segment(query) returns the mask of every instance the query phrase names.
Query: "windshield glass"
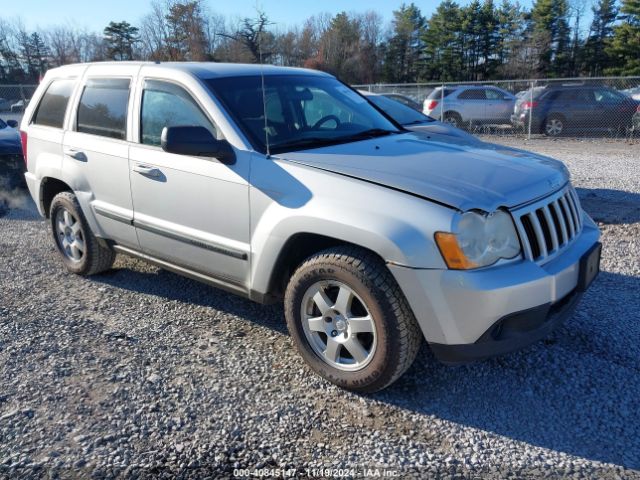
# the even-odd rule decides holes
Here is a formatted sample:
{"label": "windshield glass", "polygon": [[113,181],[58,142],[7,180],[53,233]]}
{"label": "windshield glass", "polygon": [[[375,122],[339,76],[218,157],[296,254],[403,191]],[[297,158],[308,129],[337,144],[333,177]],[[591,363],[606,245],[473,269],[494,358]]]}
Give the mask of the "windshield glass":
{"label": "windshield glass", "polygon": [[432,122],[435,120],[403,104],[382,95],[369,95],[367,98],[397,122],[403,125],[412,125]]}
{"label": "windshield glass", "polygon": [[313,148],[397,133],[397,127],[372,106],[366,99],[332,77],[309,75],[266,75],[264,79],[265,93],[264,104],[262,93],[262,80],[260,76],[228,77],[205,80],[209,87],[225,107],[257,150],[266,153],[266,143],[268,139],[270,152],[275,154],[289,151]]}

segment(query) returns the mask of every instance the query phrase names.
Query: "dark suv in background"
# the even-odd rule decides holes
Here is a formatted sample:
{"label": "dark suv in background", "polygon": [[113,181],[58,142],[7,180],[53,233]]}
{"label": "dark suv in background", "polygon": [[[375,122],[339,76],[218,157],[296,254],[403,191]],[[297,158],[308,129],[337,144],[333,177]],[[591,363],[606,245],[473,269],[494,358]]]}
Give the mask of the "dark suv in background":
{"label": "dark suv in background", "polygon": [[532,95],[526,94],[518,99],[514,108],[514,113],[511,117],[512,124],[517,127],[528,129],[529,117],[531,117],[531,133],[543,133],[549,136],[558,136],[571,129],[582,131],[621,129],[631,128],[633,116],[640,107],[640,101],[635,100],[613,89],[602,86],[594,86],[581,85],[577,86],[549,86],[533,89]]}

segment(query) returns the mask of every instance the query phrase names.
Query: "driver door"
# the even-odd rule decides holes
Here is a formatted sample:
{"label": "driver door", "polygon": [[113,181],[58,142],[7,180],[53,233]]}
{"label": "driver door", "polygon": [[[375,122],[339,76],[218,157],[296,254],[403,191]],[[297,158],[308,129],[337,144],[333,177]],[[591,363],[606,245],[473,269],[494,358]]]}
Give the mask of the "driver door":
{"label": "driver door", "polygon": [[236,286],[245,288],[249,270],[249,211],[248,178],[250,154],[238,150],[236,163],[228,166],[214,158],[179,155],[163,151],[160,145],[160,136],[164,126],[195,125],[209,129],[216,138],[221,139],[221,133],[194,97],[185,87],[169,81],[145,79],[140,102],[138,143],[130,146],[130,179],[134,211],[134,224],[142,250],[152,256],[209,276],[213,276]]}

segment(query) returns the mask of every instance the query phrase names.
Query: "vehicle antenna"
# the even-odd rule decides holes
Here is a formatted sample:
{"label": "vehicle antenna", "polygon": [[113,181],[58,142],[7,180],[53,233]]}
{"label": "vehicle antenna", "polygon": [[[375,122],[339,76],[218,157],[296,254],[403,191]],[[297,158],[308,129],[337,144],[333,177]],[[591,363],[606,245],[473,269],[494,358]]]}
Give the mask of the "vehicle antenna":
{"label": "vehicle antenna", "polygon": [[267,158],[270,158],[270,150],[268,130],[268,124],[267,111],[266,98],[265,79],[263,66],[262,45],[262,36],[260,35],[258,43],[261,80],[262,97],[263,105],[264,128],[265,136],[266,154]]}

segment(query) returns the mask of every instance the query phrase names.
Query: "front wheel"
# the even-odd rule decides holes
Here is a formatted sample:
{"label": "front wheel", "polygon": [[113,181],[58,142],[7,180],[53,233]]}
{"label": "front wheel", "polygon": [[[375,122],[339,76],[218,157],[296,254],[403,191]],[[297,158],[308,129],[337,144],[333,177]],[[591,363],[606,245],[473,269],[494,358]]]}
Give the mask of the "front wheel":
{"label": "front wheel", "polygon": [[402,292],[383,262],[372,254],[355,247],[336,247],[321,252],[307,259],[296,271],[290,280],[285,295],[285,314],[289,331],[300,354],[316,373],[340,387],[359,392],[373,392],[383,389],[400,377],[413,362],[421,344],[422,334]]}
{"label": "front wheel", "polygon": [[65,266],[70,272],[82,275],[92,275],[110,269],[115,259],[115,252],[108,247],[100,243],[93,234],[88,225],[75,195],[70,192],[62,192],[55,196],[51,204],[50,213],[51,228],[55,243]]}

